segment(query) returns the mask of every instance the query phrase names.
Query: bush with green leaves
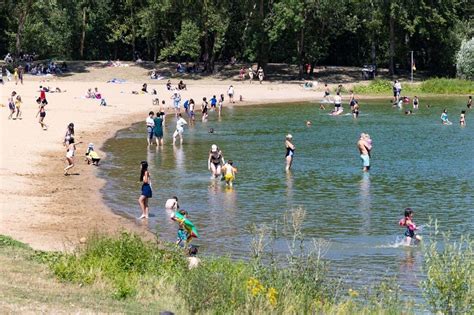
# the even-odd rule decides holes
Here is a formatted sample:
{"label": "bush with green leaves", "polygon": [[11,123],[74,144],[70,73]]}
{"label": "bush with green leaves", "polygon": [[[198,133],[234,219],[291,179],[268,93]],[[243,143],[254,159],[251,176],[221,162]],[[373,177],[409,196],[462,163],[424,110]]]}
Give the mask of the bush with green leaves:
{"label": "bush with green leaves", "polygon": [[435,227],[435,233],[429,237],[433,240],[424,250],[425,261],[423,267],[426,277],[421,284],[423,290],[423,294],[428,304],[434,313],[453,314],[474,314],[474,243],[469,236],[464,236],[458,241],[452,241],[449,234],[443,234],[440,242],[435,240],[440,236],[437,227]]}
{"label": "bush with green leaves", "polygon": [[460,49],[457,54],[456,63],[457,73],[458,77],[463,79],[474,80],[474,38],[471,39],[462,43]]}

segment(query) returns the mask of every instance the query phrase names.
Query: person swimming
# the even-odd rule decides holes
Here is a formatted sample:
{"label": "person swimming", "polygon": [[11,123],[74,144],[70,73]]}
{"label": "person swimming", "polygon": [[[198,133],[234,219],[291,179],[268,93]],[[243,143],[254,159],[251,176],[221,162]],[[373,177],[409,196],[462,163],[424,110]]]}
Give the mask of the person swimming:
{"label": "person swimming", "polygon": [[406,208],[404,212],[404,218],[403,218],[399,221],[399,225],[407,228],[404,234],[406,238],[405,243],[407,244],[405,245],[410,245],[413,239],[414,239],[415,243],[416,244],[422,240],[421,236],[418,235],[414,232],[419,229],[418,228],[413,220],[414,211],[410,208]]}

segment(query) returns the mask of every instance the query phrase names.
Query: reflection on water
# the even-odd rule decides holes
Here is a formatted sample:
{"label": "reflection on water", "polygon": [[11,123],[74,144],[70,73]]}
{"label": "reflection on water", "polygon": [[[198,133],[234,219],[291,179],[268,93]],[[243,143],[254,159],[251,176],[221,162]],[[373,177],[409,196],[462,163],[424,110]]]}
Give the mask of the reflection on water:
{"label": "reflection on water", "polygon": [[[140,212],[137,202],[140,189],[138,178],[140,160],[148,160],[153,184],[153,197],[150,201],[151,216],[149,224],[164,240],[175,241],[177,228],[164,208],[165,201],[175,195],[179,197],[180,205],[188,211],[201,236],[197,241],[203,253],[230,254],[234,257],[249,257],[251,237],[247,227],[253,223],[271,226],[289,209],[303,207],[307,214],[302,231],[310,238],[323,238],[331,242],[327,257],[332,263],[334,275],[348,274],[356,282],[377,281],[388,275],[397,275],[403,290],[418,295],[419,291],[415,280],[421,277],[420,266],[422,256],[419,248],[403,248],[396,243],[405,231],[397,225],[404,208],[409,206],[415,209],[417,225],[428,223],[430,217],[439,220],[441,226],[450,227],[455,237],[473,230],[473,202],[474,124],[464,127],[439,125],[439,114],[445,106],[458,106],[455,99],[430,100],[431,109],[420,109],[415,115],[405,116],[384,102],[363,104],[364,114],[355,122],[350,116],[332,117],[313,104],[274,105],[261,107],[225,108],[220,121],[215,112],[211,113],[208,122],[203,124],[199,120],[185,131],[185,141],[183,145],[172,146],[170,138],[175,125],[175,117],[170,117],[166,123],[166,145],[158,150],[153,146],[147,150],[146,139],[141,123],[119,133],[104,145],[108,157],[100,169],[107,182],[103,191],[105,200],[117,211],[137,217]],[[223,181],[210,178],[207,163],[209,148],[214,142],[221,148],[226,159],[232,159],[239,172],[232,189],[226,187]],[[361,132],[370,133],[375,142],[370,174],[362,172],[356,142]],[[288,132],[292,133],[298,150],[291,173],[284,172],[284,137]],[[287,239],[276,239],[275,255],[287,255]],[[305,120],[312,120],[312,128],[306,128]],[[429,233],[428,227],[422,233],[426,240]],[[216,130],[213,134],[208,133],[210,126]]]}

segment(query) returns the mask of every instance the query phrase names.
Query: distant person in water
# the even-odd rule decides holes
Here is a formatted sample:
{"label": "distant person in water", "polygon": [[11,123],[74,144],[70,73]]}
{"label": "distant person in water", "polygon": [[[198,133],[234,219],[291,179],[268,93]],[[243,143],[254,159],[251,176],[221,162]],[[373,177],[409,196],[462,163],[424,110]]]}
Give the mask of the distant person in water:
{"label": "distant person in water", "polygon": [[177,196],[173,196],[173,198],[168,199],[165,204],[165,209],[170,210],[175,210],[175,211],[179,209],[178,198]]}
{"label": "distant person in water", "polygon": [[288,134],[285,139],[285,143],[286,153],[285,157],[286,161],[286,165],[285,169],[288,173],[290,171],[292,164],[294,156],[295,146],[292,142],[292,138],[293,138],[291,134]]}
{"label": "distant person in water", "polygon": [[417,96],[414,96],[413,101],[413,109],[416,110],[419,108],[419,100]]}
{"label": "distant person in water", "polygon": [[153,119],[154,123],[153,131],[157,147],[158,146],[162,146],[163,144],[163,125],[164,121],[160,112],[157,112],[156,115],[157,116]]}
{"label": "distant person in water", "polygon": [[150,111],[148,116],[146,119],[147,137],[147,142],[149,147],[152,143],[152,142],[154,135],[153,131],[154,129],[154,121],[153,116],[154,118],[154,112],[152,111]]}
{"label": "distant person in water", "polygon": [[451,123],[448,118],[447,109],[444,109],[442,115],[441,113],[441,118],[440,116],[443,125],[451,125]]}
{"label": "distant person in water", "polygon": [[224,158],[222,152],[217,146],[216,144],[212,144],[210,152],[209,150],[208,163],[208,170],[211,171],[211,178],[215,178],[221,175],[222,167],[225,163]]}
{"label": "distant person in water", "polygon": [[469,110],[472,106],[472,96],[470,96],[468,98],[467,107]]}
{"label": "distant person in water", "polygon": [[404,235],[406,236],[406,240],[405,241],[406,245],[411,245],[413,238],[416,244],[422,240],[421,236],[418,235],[414,232],[419,229],[418,228],[413,220],[414,211],[410,208],[406,208],[404,212],[404,218],[403,218],[399,221],[399,225],[407,228]]}
{"label": "distant person in water", "polygon": [[236,169],[233,165],[233,161],[231,160],[229,160],[222,168],[224,176],[224,179],[228,187],[232,187],[233,186],[233,182],[235,179],[235,175],[237,172],[237,167]]}
{"label": "distant person in water", "polygon": [[149,172],[148,171],[148,165],[147,161],[142,161],[141,163],[140,182],[142,182],[141,193],[141,194],[138,200],[142,213],[142,215],[138,218],[141,219],[147,219],[149,216],[149,212],[148,199],[153,197],[152,196],[151,181]]}
{"label": "distant person in water", "polygon": [[363,165],[363,171],[367,173],[370,169],[370,155],[372,148],[372,142],[369,135],[364,133],[362,133],[357,143],[357,146],[360,153],[360,157],[362,161]]}
{"label": "distant person in water", "polygon": [[461,126],[465,126],[466,124],[465,117],[466,111],[464,110],[462,110],[460,116],[460,124]]}
{"label": "distant person in water", "polygon": [[354,103],[352,107],[352,112],[353,118],[358,118],[359,114],[359,108],[360,108],[358,103],[357,100],[354,100]]}

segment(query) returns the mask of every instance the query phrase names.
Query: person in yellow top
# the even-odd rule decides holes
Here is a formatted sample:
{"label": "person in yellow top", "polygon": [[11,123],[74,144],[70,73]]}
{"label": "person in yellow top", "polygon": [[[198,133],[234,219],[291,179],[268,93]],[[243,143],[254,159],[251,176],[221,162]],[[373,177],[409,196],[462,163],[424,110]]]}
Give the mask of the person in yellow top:
{"label": "person in yellow top", "polygon": [[86,155],[86,160],[88,164],[91,164],[92,162],[92,165],[98,166],[100,161],[100,156],[94,151],[94,147],[93,143],[89,143],[88,148],[85,155]]}
{"label": "person in yellow top", "polygon": [[232,188],[233,182],[235,179],[235,175],[237,172],[237,168],[233,167],[233,162],[232,160],[228,160],[226,164],[222,167],[222,169],[224,176],[224,180],[226,181],[226,185]]}
{"label": "person in yellow top", "polygon": [[17,86],[19,77],[18,74],[18,68],[15,68],[14,71],[14,77],[15,83]]}
{"label": "person in yellow top", "polygon": [[16,115],[16,119],[22,119],[21,114],[21,108],[22,102],[20,94],[19,96],[18,94],[15,101]]}

